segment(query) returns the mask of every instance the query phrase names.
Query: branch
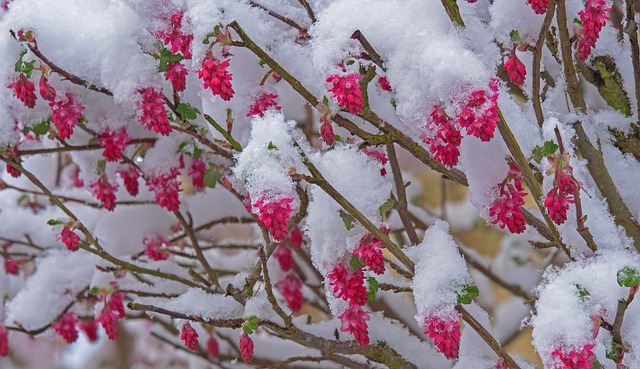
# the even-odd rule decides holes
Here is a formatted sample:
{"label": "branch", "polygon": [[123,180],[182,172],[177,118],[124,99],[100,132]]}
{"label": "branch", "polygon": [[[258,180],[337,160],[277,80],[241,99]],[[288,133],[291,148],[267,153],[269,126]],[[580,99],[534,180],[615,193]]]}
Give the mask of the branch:
{"label": "branch", "polygon": [[407,207],[408,203],[406,195],[405,186],[393,142],[387,145],[387,151],[390,165],[392,169],[393,177],[396,188],[396,192],[398,197],[397,208],[399,216],[411,243],[415,245],[420,242],[412,222],[408,213]]}
{"label": "branch", "polygon": [[532,101],[534,110],[539,127],[542,128],[544,120],[544,117],[541,104],[541,93],[540,89],[541,81],[541,62],[546,36],[554,16],[556,4],[556,0],[551,0],[544,19],[536,44],[533,56],[532,87]]}
{"label": "branch", "polygon": [[249,4],[253,7],[255,7],[263,10],[269,14],[271,16],[285,23],[301,32],[307,32],[307,29],[303,27],[297,23],[293,20],[287,17],[285,17],[269,9],[268,8],[253,1],[249,1]]}

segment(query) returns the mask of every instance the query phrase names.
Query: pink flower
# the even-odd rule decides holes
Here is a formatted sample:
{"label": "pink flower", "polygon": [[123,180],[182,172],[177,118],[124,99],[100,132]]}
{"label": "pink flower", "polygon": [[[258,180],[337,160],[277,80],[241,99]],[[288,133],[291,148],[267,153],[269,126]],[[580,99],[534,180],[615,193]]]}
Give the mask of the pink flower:
{"label": "pink flower", "polygon": [[88,320],[79,320],[78,327],[84,332],[90,342],[95,342],[98,340],[98,336],[97,325],[96,321],[92,319]]}
{"label": "pink flower", "polygon": [[[441,106],[435,105],[430,115],[430,118],[423,128],[424,130],[422,137],[423,142],[430,145],[430,152],[434,155],[434,159],[446,166],[446,167],[451,168],[457,164],[460,153],[458,148],[461,144],[462,136],[459,130],[455,125],[452,119],[447,116]],[[429,136],[425,133],[435,131],[435,135]]]}
{"label": "pink flower", "polygon": [[18,275],[20,270],[18,262],[14,259],[7,256],[4,256],[4,268],[6,273],[12,275]]}
{"label": "pink flower", "polygon": [[606,25],[606,21],[610,18],[605,14],[612,9],[608,7],[607,8],[604,0],[586,0],[585,9],[578,13],[583,26],[582,33],[582,37],[579,42],[577,56],[580,61],[585,61],[588,57],[591,51],[591,48],[595,48],[601,29]]}
{"label": "pink flower", "polygon": [[206,349],[210,356],[214,357],[215,358],[219,357],[219,344],[217,340],[214,336],[210,336],[208,340],[206,345]]}
{"label": "pink flower", "polygon": [[223,100],[228,101],[233,97],[234,93],[231,82],[232,80],[232,74],[229,73],[227,69],[230,63],[229,59],[225,60],[221,62],[217,59],[209,52],[203,61],[201,69],[198,72],[198,77],[203,80],[203,88],[207,89],[208,88],[212,91],[213,95],[219,95]]}
{"label": "pink flower", "polygon": [[556,186],[548,192],[545,200],[544,205],[547,209],[547,212],[551,218],[555,223],[559,225],[564,223],[567,219],[567,212],[569,208],[569,203],[573,203],[573,197],[571,194],[560,191]]}
{"label": "pink flower", "polygon": [[69,250],[74,252],[79,249],[78,245],[80,238],[74,231],[74,227],[64,226],[61,232],[61,240],[66,246]]}
{"label": "pink flower", "polygon": [[138,179],[140,176],[140,174],[135,167],[129,166],[123,170],[119,170],[118,173],[122,178],[126,189],[128,193],[132,196],[137,196],[139,191]]}
{"label": "pink flower", "polygon": [[125,128],[124,127],[116,131],[112,131],[109,129],[105,130],[102,134],[99,135],[98,139],[100,142],[100,147],[105,148],[102,155],[108,161],[115,161],[119,160],[122,156],[123,152],[130,140]]}
{"label": "pink flower", "polygon": [[271,93],[263,93],[257,97],[257,98],[251,106],[247,115],[248,117],[256,115],[263,117],[265,112],[270,109],[280,111],[281,109],[276,100],[279,97],[275,94]]}
{"label": "pink flower", "polygon": [[275,250],[272,255],[278,260],[280,266],[283,271],[287,271],[291,269],[293,265],[293,261],[291,249],[285,245],[281,244]]}
{"label": "pink flower", "polygon": [[365,146],[367,147],[362,148],[362,153],[363,152],[368,156],[377,161],[381,164],[380,174],[383,176],[387,174],[385,167],[384,167],[388,161],[387,155],[383,153],[370,146]]}
{"label": "pink flower", "polygon": [[360,242],[359,247],[353,251],[353,255],[359,258],[376,274],[383,274],[385,270],[384,257],[382,251],[383,243],[370,234],[363,237]]}
{"label": "pink flower", "polygon": [[139,122],[144,125],[146,129],[151,130],[167,137],[172,130],[172,129],[167,118],[168,114],[164,104],[164,97],[162,93],[150,87],[139,90],[139,92],[142,96],[142,100],[139,105],[141,112],[138,117]]}
{"label": "pink flower", "polygon": [[320,130],[320,134],[323,141],[327,146],[331,146],[334,144],[335,138],[334,132],[333,128],[331,124],[331,120],[324,116],[320,118],[321,123]]}
{"label": "pink flower", "polygon": [[505,181],[499,185],[499,195],[494,201],[489,209],[492,220],[492,224],[496,224],[503,229],[507,227],[511,233],[522,233],[526,228],[526,224],[524,216],[520,207],[525,204],[524,197],[526,194],[524,191]]}
{"label": "pink flower", "polygon": [[48,78],[43,74],[40,79],[39,82],[39,90],[40,94],[44,100],[50,101],[54,101],[56,96],[56,91],[52,85],[48,83]]}
{"label": "pink flower", "polygon": [[152,260],[159,261],[168,259],[170,255],[167,249],[170,244],[171,243],[167,240],[159,237],[155,238],[149,238],[145,237],[143,242],[146,246],[146,250],[145,253],[148,258]]}
{"label": "pink flower", "polygon": [[58,130],[58,137],[61,139],[68,139],[72,135],[74,127],[82,117],[82,112],[85,108],[80,103],[75,103],[71,94],[67,92],[65,95],[66,100],[59,100],[51,101],[49,104],[52,109],[52,114],[51,118]]}
{"label": "pink flower", "polygon": [[115,202],[116,198],[115,193],[117,190],[118,186],[117,184],[113,185],[109,183],[106,175],[102,175],[96,182],[90,185],[93,190],[94,194],[98,200],[102,203],[104,208],[109,211],[113,211],[116,205]]}
{"label": "pink flower", "polygon": [[193,40],[193,35],[184,33],[181,31],[184,12],[181,11],[174,13],[171,17],[170,31],[161,33],[161,36],[165,45],[170,45],[170,51],[175,54],[179,52],[186,58],[191,58],[191,44]]}
{"label": "pink flower", "polygon": [[121,292],[114,292],[110,297],[108,301],[107,305],[110,310],[116,312],[119,318],[124,318],[125,316],[124,303],[123,305],[124,294]]}
{"label": "pink flower", "polygon": [[383,76],[378,79],[378,84],[383,90],[391,92],[392,90],[392,88],[387,79],[386,76]]}
{"label": "pink flower", "polygon": [[532,8],[536,14],[542,14],[546,13],[547,10],[549,5],[549,0],[527,0],[527,2]]}
{"label": "pink flower", "polygon": [[188,72],[183,63],[177,62],[175,63],[169,63],[167,71],[165,73],[165,79],[171,81],[173,88],[177,91],[181,91],[185,90],[186,86],[186,79]]}
{"label": "pink flower", "polygon": [[459,323],[460,317],[458,316],[441,318],[437,316],[432,316],[425,319],[425,323],[424,333],[428,335],[433,341],[437,349],[444,354],[447,359],[455,359],[458,355],[460,335],[461,335]]}
{"label": "pink flower", "polygon": [[199,159],[193,159],[190,166],[189,175],[191,178],[194,187],[201,189],[204,188],[204,175],[208,168],[206,164],[202,159],[198,158]]}
{"label": "pink flower", "polygon": [[23,102],[23,104],[29,108],[34,108],[37,97],[35,94],[35,85],[30,81],[27,78],[22,72],[18,79],[12,83],[7,87],[13,89],[13,95]]}
{"label": "pink flower", "polygon": [[112,311],[108,307],[102,310],[100,316],[95,320],[102,325],[109,340],[116,340],[118,337],[118,333],[116,324],[119,317]]}
{"label": "pink flower", "polygon": [[303,297],[301,290],[302,286],[302,283],[298,277],[293,273],[288,273],[287,275],[276,283],[276,286],[280,291],[285,299],[289,307],[293,311],[298,311],[302,307]]}
{"label": "pink flower", "polygon": [[6,357],[9,355],[8,334],[9,333],[1,324],[0,327],[0,357]]}
{"label": "pink flower", "polygon": [[198,333],[195,330],[190,324],[189,321],[182,326],[181,337],[182,341],[189,350],[194,351],[198,351],[199,349]]}
{"label": "pink flower", "polygon": [[562,169],[557,169],[555,172],[555,183],[559,190],[564,193],[573,194],[576,190],[578,188],[578,184],[572,174],[572,166],[568,166]]}
{"label": "pink flower", "polygon": [[485,90],[476,90],[471,93],[471,97],[467,102],[458,117],[459,124],[466,128],[467,134],[472,135],[481,139],[481,141],[487,142],[493,137],[497,122],[500,120],[498,113],[497,100],[498,94],[492,87],[489,91]]}
{"label": "pink flower", "polygon": [[360,270],[350,271],[342,264],[337,264],[327,278],[334,294],[339,298],[350,302],[351,305],[358,305],[362,306],[366,304],[368,300],[368,292],[364,282],[364,273]]}
{"label": "pink flower", "polygon": [[304,237],[299,227],[296,225],[291,231],[289,235],[289,242],[293,248],[298,249],[300,249],[302,245],[303,241],[303,237]]}
{"label": "pink flower", "polygon": [[291,203],[293,202],[293,198],[281,198],[277,200],[269,200],[264,196],[252,205],[254,208],[258,208],[259,213],[258,220],[264,227],[268,228],[273,238],[277,242],[281,242],[285,240],[288,234],[288,225],[292,210]]}
{"label": "pink flower", "polygon": [[163,207],[169,211],[177,211],[180,206],[179,194],[180,190],[179,183],[176,177],[179,172],[175,169],[170,172],[170,173],[162,175],[152,176],[146,184],[150,191],[155,193],[155,203]]}
{"label": "pink flower", "polygon": [[363,310],[361,306],[355,305],[350,305],[348,309],[342,314],[337,317],[342,321],[340,330],[343,332],[352,334],[357,342],[362,346],[367,346],[370,342],[367,322],[370,318],[369,313]]}
{"label": "pink flower", "polygon": [[77,340],[78,336],[78,332],[75,326],[78,324],[78,320],[73,312],[68,312],[61,316],[59,320],[52,325],[53,330],[60,336],[69,344],[70,344]]}
{"label": "pink flower", "polygon": [[552,354],[558,364],[553,369],[591,369],[594,363],[589,359],[595,355],[593,351],[594,345],[592,344],[588,344],[577,350],[572,350],[566,351],[566,348],[558,348],[553,351]]}
{"label": "pink flower", "polygon": [[[5,158],[18,164],[20,163],[20,158],[18,154],[17,146],[13,146],[13,148],[6,149],[4,153],[5,154]],[[20,171],[8,163],[6,163],[6,170],[9,175],[14,178],[19,178],[22,174]]]}
{"label": "pink flower", "polygon": [[254,346],[253,342],[247,333],[243,333],[240,338],[240,342],[239,343],[242,360],[247,363],[251,363],[253,359]]}
{"label": "pink flower", "polygon": [[331,76],[326,80],[328,83],[332,83],[332,87],[328,91],[332,93],[333,97],[337,102],[339,106],[353,114],[357,115],[361,112],[363,107],[362,94],[360,89],[359,82],[363,77],[357,73],[350,74],[341,76],[336,74]]}
{"label": "pink flower", "polygon": [[515,49],[510,53],[509,59],[504,63],[504,70],[507,71],[510,81],[517,85],[521,85],[524,83],[526,76],[526,68],[522,61],[517,57]]}

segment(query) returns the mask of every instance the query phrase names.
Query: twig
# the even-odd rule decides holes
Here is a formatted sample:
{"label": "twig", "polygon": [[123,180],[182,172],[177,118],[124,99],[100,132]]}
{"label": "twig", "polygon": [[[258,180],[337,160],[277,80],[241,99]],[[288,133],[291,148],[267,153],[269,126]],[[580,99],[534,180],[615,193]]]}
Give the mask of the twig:
{"label": "twig", "polygon": [[306,11],[308,16],[312,22],[313,23],[315,23],[317,20],[313,11],[310,5],[307,0],[298,0],[300,4],[304,7]]}
{"label": "twig", "polygon": [[362,46],[369,56],[372,62],[373,62],[384,71],[386,72],[386,68],[384,62],[382,58],[373,47],[360,30],[357,30],[352,34],[351,38],[358,40]]}
{"label": "twig", "polygon": [[391,167],[397,195],[398,199],[397,204],[397,208],[399,216],[411,243],[415,245],[420,242],[407,210],[408,203],[406,195],[405,186],[399,164],[393,143],[391,143],[386,145],[389,159],[389,163]]}
{"label": "twig", "polygon": [[[267,266],[267,259],[265,251],[263,247],[258,249],[258,254],[262,264],[262,268],[263,276],[265,283],[265,290],[267,294],[267,297],[273,308],[276,313],[282,318],[284,323],[286,327],[292,326],[292,321],[291,316],[287,315],[282,309],[278,303],[273,293],[272,286]],[[263,227],[263,234],[268,242],[268,231]]]}
{"label": "twig", "polygon": [[197,238],[194,231],[191,226],[184,218],[180,211],[173,211],[174,214],[182,226],[192,243],[192,245],[196,253],[198,259],[204,268],[208,275],[212,283],[219,287],[220,285],[216,273],[212,269],[201,249]]}
{"label": "twig", "polygon": [[293,20],[287,17],[281,15],[269,9],[268,8],[253,1],[249,1],[249,4],[254,7],[264,10],[266,12],[271,16],[285,23],[301,32],[307,32],[307,29],[303,27]]}
{"label": "twig", "polygon": [[556,0],[551,0],[544,19],[536,44],[533,56],[532,87],[532,101],[534,110],[539,127],[542,128],[544,121],[544,116],[541,104],[541,93],[540,89],[541,83],[541,63],[544,45],[545,44],[546,36],[554,16],[556,4]]}

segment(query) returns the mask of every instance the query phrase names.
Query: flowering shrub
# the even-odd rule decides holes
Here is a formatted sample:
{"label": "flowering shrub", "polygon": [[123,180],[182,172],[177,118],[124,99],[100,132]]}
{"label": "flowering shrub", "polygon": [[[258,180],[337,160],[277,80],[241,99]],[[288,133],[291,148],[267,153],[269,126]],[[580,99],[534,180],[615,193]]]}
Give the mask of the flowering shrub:
{"label": "flowering shrub", "polygon": [[[0,2],[0,224],[0,367],[21,368],[175,367],[259,367],[491,369],[605,369],[640,368],[640,304],[634,300],[640,284],[640,199],[635,186],[640,180],[639,149],[640,63],[636,8],[630,0],[484,0],[450,1],[398,0],[301,0],[297,1],[167,0],[7,0]],[[476,251],[467,233],[478,230],[491,234],[492,259]],[[420,197],[453,187],[464,193],[464,203],[453,203],[444,192],[439,206]],[[530,356],[519,357],[509,343],[531,327]],[[433,189],[423,173],[440,177],[443,185]]]}

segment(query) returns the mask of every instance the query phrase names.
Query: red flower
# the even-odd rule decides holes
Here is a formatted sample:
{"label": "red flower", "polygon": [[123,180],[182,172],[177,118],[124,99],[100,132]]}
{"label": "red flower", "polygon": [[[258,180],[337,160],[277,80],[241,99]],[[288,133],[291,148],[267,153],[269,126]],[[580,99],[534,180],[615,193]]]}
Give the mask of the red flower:
{"label": "red flower", "polygon": [[219,357],[219,346],[218,342],[214,336],[210,336],[207,342],[206,347],[207,351],[211,356],[215,358]]}
{"label": "red flower", "polygon": [[344,313],[338,316],[338,317],[342,322],[340,330],[343,332],[352,334],[360,346],[367,346],[370,342],[367,322],[370,318],[369,313],[363,310],[361,306],[355,305],[351,305]]}
{"label": "red flower", "polygon": [[124,294],[121,292],[116,292],[112,294],[111,295],[107,304],[110,310],[116,312],[120,319],[125,317],[124,303],[123,305]]}
{"label": "red flower", "polygon": [[281,109],[276,100],[279,97],[275,94],[271,93],[263,93],[258,97],[250,107],[249,114],[248,112],[247,117],[257,115],[263,117],[266,110],[272,109],[280,111]]}
{"label": "red flower", "polygon": [[168,174],[156,176],[152,176],[146,183],[150,191],[155,193],[155,203],[163,207],[169,211],[176,211],[179,209],[180,205],[179,195],[180,189],[178,180],[176,179],[178,171],[174,169]]}
{"label": "red flower", "polygon": [[353,255],[359,258],[376,274],[383,274],[385,270],[384,257],[382,251],[383,245],[381,241],[369,234],[369,235],[363,237],[360,242],[359,247],[353,251]]}
{"label": "red flower", "polygon": [[56,323],[52,324],[53,330],[60,336],[69,344],[70,344],[77,340],[78,336],[78,332],[76,328],[78,321],[74,313],[68,312],[63,315],[60,318]]}
{"label": "red flower", "polygon": [[381,88],[386,91],[392,91],[392,88],[387,79],[386,76],[383,76],[378,79],[378,83]]}
{"label": "red flower", "polygon": [[509,162],[510,170],[506,179],[498,185],[499,192],[497,197],[489,209],[492,220],[492,224],[496,224],[503,229],[507,227],[511,233],[522,233],[526,228],[526,224],[524,216],[520,207],[525,203],[524,198],[525,194],[521,181],[521,174],[519,169],[513,162]]}
{"label": "red flower", "polygon": [[183,63],[177,62],[175,63],[169,63],[167,71],[165,73],[165,79],[171,81],[173,88],[177,91],[181,91],[185,90],[186,86],[186,79],[188,72]]}
{"label": "red flower", "polygon": [[289,241],[292,247],[299,250],[302,245],[303,241],[303,237],[304,237],[299,227],[295,226],[291,231],[289,235]]}
{"label": "red flower", "polygon": [[595,48],[601,29],[606,25],[606,21],[610,18],[605,14],[612,9],[608,7],[607,8],[604,0],[586,0],[585,9],[578,13],[583,26],[582,33],[582,37],[579,42],[577,56],[580,61],[585,61],[588,57],[591,51],[591,48]]}
{"label": "red flower", "polygon": [[364,273],[360,270],[350,271],[341,264],[337,264],[331,273],[327,276],[330,286],[337,297],[350,302],[350,304],[364,306],[368,300],[368,292],[364,282]]}
{"label": "red flower", "polygon": [[[434,155],[434,159],[449,168],[453,167],[457,164],[460,153],[458,148],[461,143],[462,136],[459,130],[455,125],[452,119],[447,116],[441,106],[435,105],[427,122],[424,127],[425,131],[422,136],[422,140],[430,146],[430,152]],[[436,130],[436,135],[429,137],[426,134],[427,131],[432,131]]]}
{"label": "red flower", "polygon": [[18,275],[20,270],[18,262],[14,259],[7,256],[4,256],[4,268],[6,273],[9,274],[14,275]]}
{"label": "red flower", "polygon": [[280,244],[275,250],[272,255],[278,260],[280,266],[283,271],[287,271],[291,269],[293,265],[293,261],[291,249],[287,246]]}
{"label": "red flower", "polygon": [[204,188],[204,175],[208,168],[204,161],[198,158],[199,159],[193,159],[190,166],[189,175],[191,178],[194,187],[201,189]]}
{"label": "red flower", "polygon": [[320,130],[320,134],[323,141],[327,146],[331,146],[334,144],[335,138],[334,132],[333,128],[331,124],[331,120],[326,118],[325,116],[324,116],[320,118],[321,123]]}
{"label": "red flower", "polygon": [[0,357],[6,357],[9,355],[8,334],[9,333],[1,324],[0,327]]}
{"label": "red flower", "polygon": [[132,196],[137,196],[139,191],[138,179],[140,176],[140,174],[135,167],[130,166],[126,168],[128,169],[120,170],[119,169],[118,173],[123,179],[125,187],[128,193]]}
{"label": "red flower", "polygon": [[490,88],[490,91],[484,90],[476,90],[472,92],[470,98],[465,105],[457,119],[461,126],[466,128],[467,134],[472,135],[481,139],[481,141],[487,142],[493,137],[497,122],[500,120],[498,113],[497,101],[498,95],[494,88]]}
{"label": "red flower", "polygon": [[175,13],[171,17],[171,28],[169,32],[163,32],[161,36],[165,45],[170,45],[171,52],[175,54],[179,52],[186,58],[191,58],[191,44],[193,40],[193,35],[184,33],[181,31],[184,12],[180,11]]}
{"label": "red flower", "polygon": [[82,111],[86,108],[78,103],[74,103],[73,96],[68,92],[65,94],[66,100],[59,100],[51,101],[49,104],[52,109],[52,114],[51,118],[58,130],[58,137],[61,139],[68,139],[72,135],[74,127],[82,117]]}
{"label": "red flower", "polygon": [[567,212],[569,208],[569,203],[573,203],[573,197],[571,194],[560,191],[556,186],[549,191],[545,200],[544,205],[547,209],[548,214],[555,223],[559,225],[564,223],[567,219]]}
{"label": "red flower", "polygon": [[432,316],[425,319],[425,324],[424,333],[428,335],[434,342],[434,344],[438,350],[444,354],[446,358],[451,359],[458,357],[459,347],[459,342],[461,334],[459,323],[459,316],[442,318],[437,316]]}
{"label": "red flower", "polygon": [[118,337],[118,333],[116,323],[119,317],[106,307],[104,310],[103,308],[101,315],[95,320],[102,325],[109,340],[116,340]]}
{"label": "red flower", "polygon": [[84,332],[90,342],[95,342],[98,340],[98,336],[97,325],[96,321],[92,319],[88,320],[80,320],[78,324],[79,328]]}
{"label": "red flower", "polygon": [[556,366],[555,369],[591,369],[594,363],[589,359],[595,355],[593,351],[594,345],[592,344],[588,344],[577,350],[572,350],[566,351],[566,348],[557,348],[552,352],[552,356],[558,360],[561,364],[560,366]]}
{"label": "red flower", "polygon": [[524,83],[526,75],[526,68],[522,61],[517,57],[515,48],[511,53],[508,59],[504,64],[504,70],[508,72],[508,76],[511,82],[517,85],[521,85]]}
{"label": "red flower", "polygon": [[221,62],[217,59],[209,52],[203,61],[201,69],[198,72],[198,77],[203,80],[203,86],[205,89],[209,88],[214,95],[219,95],[223,100],[228,101],[233,97],[234,93],[231,82],[232,80],[232,74],[229,73],[227,69],[230,63],[229,59],[225,60]]}
{"label": "red flower", "polygon": [[293,273],[288,273],[287,276],[276,283],[276,287],[279,289],[286,301],[289,308],[293,311],[298,311],[302,307],[303,297],[301,290],[302,288],[302,283],[297,276]]}
{"label": "red flower", "polygon": [[64,226],[61,232],[61,240],[66,246],[69,250],[74,252],[79,249],[78,245],[80,238],[74,231],[74,227]]}
{"label": "red flower", "polygon": [[142,96],[142,100],[139,105],[141,112],[138,118],[139,122],[145,126],[148,129],[166,136],[172,131],[170,124],[167,118],[167,111],[164,105],[164,97],[162,93],[150,87],[139,90],[139,92]]}
{"label": "red flower", "polygon": [[187,348],[192,351],[198,351],[199,349],[198,333],[195,330],[190,324],[189,321],[182,326],[181,338]]}
{"label": "red flower", "polygon": [[54,101],[56,96],[56,90],[48,83],[48,79],[43,74],[40,79],[39,82],[39,92],[43,99],[50,101]]}
{"label": "red flower", "polygon": [[170,255],[167,251],[168,246],[170,246],[170,242],[162,238],[149,238],[145,237],[143,242],[146,246],[146,251],[145,253],[148,258],[155,261],[159,261],[168,259]]}
{"label": "red flower", "polygon": [[119,160],[122,156],[123,152],[130,140],[125,128],[122,128],[116,131],[112,131],[109,129],[105,130],[98,138],[100,142],[100,147],[105,148],[102,155],[108,161],[115,161]]}
{"label": "red flower", "polygon": [[542,14],[546,13],[547,10],[549,5],[549,0],[527,0],[527,2],[532,8],[536,14]]}
{"label": "red flower", "polygon": [[106,176],[107,175],[102,175],[96,182],[90,185],[93,190],[94,194],[98,200],[102,203],[104,208],[109,211],[113,211],[116,205],[115,202],[116,198],[115,193],[118,187],[117,183],[114,185],[110,184]]}
{"label": "red flower", "polygon": [[339,106],[353,114],[357,115],[361,112],[363,107],[362,94],[360,89],[359,82],[363,77],[363,76],[357,73],[354,73],[342,76],[336,74],[331,76],[326,80],[328,83],[332,83],[332,87],[328,91],[332,93],[333,97],[337,102]]}
{"label": "red flower", "polygon": [[240,343],[239,343],[241,354],[242,360],[248,363],[252,363],[254,348],[254,344],[253,342],[247,333],[243,333],[240,339]]}
{"label": "red flower", "polygon": [[13,89],[13,95],[23,102],[23,104],[29,108],[34,108],[35,104],[37,98],[35,94],[35,85],[30,81],[27,78],[22,72],[18,79],[12,83],[7,87]]}
{"label": "red flower", "polygon": [[278,200],[269,200],[264,196],[252,205],[254,208],[258,208],[259,212],[258,220],[264,227],[268,228],[273,238],[276,242],[281,242],[285,240],[288,234],[288,225],[292,210],[291,203],[293,202],[293,198],[281,198]]}

